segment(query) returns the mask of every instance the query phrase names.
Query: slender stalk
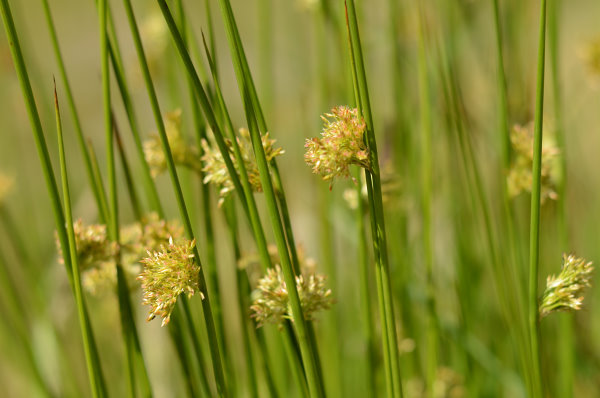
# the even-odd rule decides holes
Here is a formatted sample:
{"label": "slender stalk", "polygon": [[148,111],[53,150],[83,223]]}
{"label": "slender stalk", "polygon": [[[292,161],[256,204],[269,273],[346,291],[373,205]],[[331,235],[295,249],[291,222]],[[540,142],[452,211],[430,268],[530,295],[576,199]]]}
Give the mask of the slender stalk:
{"label": "slender stalk", "polygon": [[363,336],[366,349],[365,368],[368,372],[367,378],[366,391],[376,393],[376,369],[375,334],[373,324],[374,319],[370,292],[369,277],[369,269],[370,263],[369,258],[367,238],[365,231],[365,218],[367,214],[366,204],[363,198],[362,188],[362,184],[357,184],[356,188],[358,200],[358,207],[356,217],[357,222],[358,242],[359,278],[360,299],[361,307]]}
{"label": "slender stalk", "polygon": [[532,398],[539,398],[543,396],[540,354],[539,329],[538,289],[539,267],[539,246],[541,178],[541,163],[544,93],[545,59],[546,13],[546,0],[541,0],[540,7],[540,18],[537,77],[536,98],[534,125],[533,163],[532,174],[531,214],[530,233],[528,310],[530,341],[532,353],[533,380]]}
{"label": "slender stalk", "polygon": [[[238,294],[238,303],[240,311],[240,321],[242,336],[242,340],[244,349],[247,368],[246,376],[250,394],[251,397],[257,398],[259,395],[257,381],[259,378],[256,368],[251,347],[250,335],[250,331],[253,325],[247,314],[247,310],[249,307],[248,297],[250,296],[250,285],[244,270],[236,266],[236,273],[235,277]],[[228,200],[224,203],[225,209],[225,215],[235,256],[235,264],[239,264],[241,257],[241,250],[239,244],[239,239],[237,229],[237,217],[235,212],[235,208],[232,201]]]}
{"label": "slender stalk", "polygon": [[428,397],[433,397],[438,365],[437,362],[439,339],[438,333],[437,318],[435,310],[435,287],[433,277],[432,215],[432,168],[433,164],[432,155],[431,109],[429,79],[428,73],[425,37],[425,17],[423,7],[419,2],[418,11],[419,15],[418,52],[418,67],[420,102],[421,130],[421,171],[423,226],[423,246],[426,272],[427,294],[427,337],[426,388]]}
{"label": "slender stalk", "polygon": [[90,334],[91,330],[87,327],[87,316],[80,278],[78,257],[72,218],[71,203],[66,163],[61,120],[58,102],[58,97],[55,90],[54,94],[58,142],[59,148],[60,168],[64,200],[65,218],[66,227],[68,238],[68,246],[63,246],[63,257],[66,258],[65,252],[69,252],[77,309],[82,335],[87,368],[91,387],[92,396],[96,398],[102,396],[102,391],[97,378],[99,372],[95,368],[97,365],[92,352],[92,346]]}
{"label": "slender stalk", "polygon": [[[558,224],[560,249],[563,253],[569,250],[569,238],[567,216],[567,183],[566,140],[562,116],[562,92],[560,82],[560,69],[559,56],[560,52],[559,33],[559,14],[561,1],[553,0],[549,2],[548,13],[548,44],[550,55],[549,59],[551,67],[551,80],[554,102],[554,113],[557,145],[561,153],[560,160],[560,172],[561,178],[557,186],[558,202]],[[560,369],[557,386],[560,396],[566,398],[572,398],[575,373],[575,357],[573,348],[574,336],[574,322],[571,314],[562,314],[559,319],[558,342],[558,365]]]}
{"label": "slender stalk", "polygon": [[[79,280],[74,278],[73,269],[78,269],[72,265],[70,253],[67,249],[69,246],[64,214],[54,174],[39,115],[18,38],[8,0],[0,0],[0,13],[5,26],[6,35],[9,40],[11,53],[24,98],[33,133],[36,146],[53,211],[59,241],[63,250],[63,256],[66,272],[76,300],[81,296],[76,293],[76,285]],[[92,385],[93,393],[99,396],[104,394],[106,390],[103,378],[96,346],[86,309],[83,303],[77,303],[83,310],[81,322],[82,332],[87,338],[86,349],[90,350],[94,384]]]}
{"label": "slender stalk", "polygon": [[57,35],[56,30],[48,0],[41,0],[49,32],[60,75],[64,85],[65,93],[70,111],[72,116],[77,139],[79,144],[79,148],[84,160],[85,169],[99,212],[99,218],[101,223],[106,223],[108,219],[108,205],[105,192],[104,187],[94,176],[92,162],[86,144],[81,123],[68,77]]}
{"label": "slender stalk", "polygon": [[[110,217],[108,225],[109,236],[112,241],[119,243],[120,239],[119,228],[119,215],[114,148],[113,124],[110,93],[110,83],[108,37],[106,30],[107,24],[107,0],[99,0],[98,5],[101,59],[102,83],[104,119],[106,144],[110,206]],[[120,253],[116,255],[117,288],[123,337],[125,344],[128,377],[129,397],[136,397],[136,368],[142,373],[142,394],[147,397],[152,395],[150,384],[143,358],[132,311],[128,288],[121,262]]]}
{"label": "slender stalk", "polygon": [[[142,72],[156,124],[157,124],[160,138],[176,198],[183,224],[189,239],[194,239],[194,234],[177,173],[171,152],[160,108],[146,59],[137,25],[130,0],[123,0],[124,5]],[[200,284],[202,292],[205,297],[202,304],[208,336],[214,374],[219,396],[228,396],[225,376],[213,315],[210,299],[206,290],[206,283],[202,266],[200,272]],[[197,247],[194,247],[194,253],[195,259],[200,266],[200,258]]]}
{"label": "slender stalk", "polygon": [[133,178],[120,133],[114,114],[112,112],[112,117],[114,129],[115,139],[125,179],[126,185],[134,215],[137,220],[141,220],[143,216],[141,204],[135,188]]}
{"label": "slender stalk", "polygon": [[388,258],[382,199],[379,163],[368,89],[360,39],[358,24],[353,0],[346,1],[347,21],[357,101],[360,114],[364,117],[366,124],[366,138],[371,158],[371,171],[365,171],[367,184],[371,221],[371,228],[373,235],[373,244],[375,255],[377,281],[384,344],[384,359],[386,350],[389,357],[386,372],[389,397],[403,397],[400,371],[398,345],[391,287],[390,270]]}

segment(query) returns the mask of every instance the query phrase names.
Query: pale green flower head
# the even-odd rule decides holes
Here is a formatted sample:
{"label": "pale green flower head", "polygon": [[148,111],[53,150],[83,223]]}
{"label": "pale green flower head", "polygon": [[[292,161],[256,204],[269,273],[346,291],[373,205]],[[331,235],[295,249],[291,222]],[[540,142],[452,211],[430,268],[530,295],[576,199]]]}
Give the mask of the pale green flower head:
{"label": "pale green flower head", "polygon": [[[510,136],[513,152],[513,158],[507,179],[507,186],[510,197],[515,197],[524,192],[531,192],[533,178],[532,174],[533,158],[533,123],[526,126],[515,125],[512,129]],[[556,189],[559,178],[559,167],[558,163],[560,152],[553,141],[551,135],[545,130],[542,151],[541,178],[541,202],[543,203],[548,199],[555,200],[559,198]]]}
{"label": "pale green flower head", "polygon": [[312,169],[313,173],[321,175],[323,179],[332,183],[334,178],[350,178],[350,166],[355,165],[370,170],[369,150],[364,141],[364,135],[366,128],[364,120],[360,117],[356,108],[352,109],[346,106],[340,106],[332,109],[331,113],[325,114],[322,118],[324,125],[320,138],[307,139],[305,143],[306,152],[304,157],[306,162]]}
{"label": "pale green flower head", "polygon": [[[292,319],[288,292],[281,267],[277,263],[274,268],[268,269],[266,275],[258,281],[258,286],[252,294],[253,303],[251,307],[252,315],[260,326],[267,324],[273,324],[281,326],[285,319]],[[301,263],[302,274],[295,278],[296,286],[299,296],[304,318],[308,320],[314,319],[316,313],[330,308],[333,303],[332,292],[326,286],[326,277],[314,272],[314,264],[303,267]]]}
{"label": "pale green flower head", "polygon": [[547,278],[546,288],[543,294],[540,305],[540,317],[544,317],[554,312],[561,311],[574,311],[580,309],[584,298],[583,295],[586,288],[591,286],[590,282],[593,270],[592,263],[580,258],[570,255],[564,254],[561,273],[557,276],[551,275]]}
{"label": "pale green flower head", "polygon": [[185,294],[190,298],[197,293],[203,298],[200,288],[200,280],[199,276],[200,268],[194,258],[193,250],[196,242],[182,238],[181,243],[174,243],[172,239],[168,244],[164,245],[157,251],[148,251],[147,257],[141,260],[145,267],[137,278],[141,283],[143,295],[143,304],[150,306],[147,322],[159,315],[163,318],[161,326],[165,326],[169,323],[171,315],[179,295]]}
{"label": "pale green flower head", "polygon": [[[107,230],[106,225],[98,224],[86,225],[79,219],[73,223],[77,253],[77,258],[81,274],[82,287],[89,293],[93,295],[100,295],[114,290],[117,282],[116,265],[116,258],[118,251],[118,245],[108,239]],[[139,266],[132,264],[128,267],[124,267],[125,273],[129,282],[135,281],[135,278],[139,272]],[[56,242],[59,254],[59,262],[64,263],[62,247],[60,246],[60,242],[56,238]]]}
{"label": "pale green flower head", "polygon": [[[201,163],[199,157],[199,152],[196,147],[187,143],[181,133],[181,110],[176,110],[166,114],[164,120],[167,137],[175,165],[187,167],[192,170],[201,171]],[[143,147],[146,161],[150,167],[152,176],[155,177],[166,171],[167,167],[166,159],[159,136],[156,133],[143,143]]]}
{"label": "pale green flower head", "polygon": [[[171,239],[178,241],[183,235],[183,229],[177,222],[161,220],[156,213],[151,213],[143,218],[141,223],[137,222],[122,227],[120,231],[120,246],[109,240],[106,225],[99,224],[85,225],[80,219],[73,223],[79,264],[81,271],[82,285],[87,292],[93,295],[99,295],[115,291],[117,282],[116,263],[117,254],[120,254],[120,263],[124,271],[130,289],[136,289],[139,285],[136,280],[141,270],[140,260],[150,251],[158,250],[164,245],[169,244]],[[60,262],[64,262],[61,246],[57,239]]]}
{"label": "pale green flower head", "polygon": [[[205,173],[204,184],[214,184],[219,191],[219,205],[220,207],[225,199],[235,188],[224,159],[216,143],[203,140],[201,143],[203,151],[202,159],[203,165],[202,171]],[[252,190],[255,192],[262,192],[262,186],[259,172],[254,155],[250,134],[247,129],[241,128],[236,138]],[[283,149],[275,146],[276,140],[270,138],[269,133],[265,133],[261,138],[267,162],[284,153]],[[239,167],[235,159],[233,145],[230,139],[225,140],[227,146],[229,155],[239,176]]]}

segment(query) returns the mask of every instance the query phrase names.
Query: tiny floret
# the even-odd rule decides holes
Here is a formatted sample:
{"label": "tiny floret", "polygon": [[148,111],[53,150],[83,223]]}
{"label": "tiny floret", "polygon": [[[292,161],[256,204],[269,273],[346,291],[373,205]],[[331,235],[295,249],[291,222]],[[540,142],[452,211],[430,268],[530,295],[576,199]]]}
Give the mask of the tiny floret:
{"label": "tiny floret", "polygon": [[[219,191],[219,207],[228,195],[235,189],[234,184],[226,165],[223,155],[215,143],[202,140],[202,148],[203,152],[202,159],[203,166],[202,170],[205,174],[204,181],[205,185],[209,183],[215,185]],[[241,128],[236,139],[251,187],[254,192],[262,192],[262,188],[259,171],[255,159],[249,131],[245,128]],[[265,133],[261,138],[267,162],[284,153],[283,149],[275,146],[276,140],[270,138],[269,133]],[[227,151],[239,176],[239,167],[234,155],[234,150],[232,141],[226,138]]]}
{"label": "tiny floret", "polygon": [[185,294],[190,298],[198,292],[203,297],[200,288],[200,280],[199,276],[200,268],[194,258],[193,250],[196,242],[182,239],[180,243],[174,244],[172,238],[169,243],[163,246],[157,251],[148,251],[147,257],[140,261],[144,264],[144,268],[138,278],[141,282],[143,294],[143,304],[150,306],[147,322],[159,315],[163,318],[161,327],[169,323],[172,311],[180,294]]}
{"label": "tiny floret", "polygon": [[364,135],[366,128],[366,124],[356,108],[352,109],[346,106],[339,106],[323,116],[324,126],[320,138],[307,139],[305,143],[306,152],[304,157],[306,162],[312,169],[313,173],[321,175],[323,179],[332,183],[334,178],[350,178],[350,166],[355,165],[370,170],[370,157],[369,150],[364,140]]}
{"label": "tiny floret", "polygon": [[[510,138],[514,154],[512,163],[507,178],[507,186],[510,197],[515,197],[524,192],[531,192],[533,180],[532,176],[533,156],[533,124],[525,126],[515,125],[511,131]],[[558,176],[559,168],[557,162],[560,151],[552,142],[551,138],[545,131],[542,151],[541,170],[541,202],[543,203],[548,199],[554,200],[558,199],[556,188],[559,177]]]}
{"label": "tiny floret", "polygon": [[584,290],[592,285],[590,282],[593,270],[592,263],[572,255],[568,255],[564,254],[561,273],[557,276],[551,274],[547,279],[546,288],[543,294],[540,305],[540,317],[544,317],[554,312],[561,311],[570,311],[579,310],[582,306]]}

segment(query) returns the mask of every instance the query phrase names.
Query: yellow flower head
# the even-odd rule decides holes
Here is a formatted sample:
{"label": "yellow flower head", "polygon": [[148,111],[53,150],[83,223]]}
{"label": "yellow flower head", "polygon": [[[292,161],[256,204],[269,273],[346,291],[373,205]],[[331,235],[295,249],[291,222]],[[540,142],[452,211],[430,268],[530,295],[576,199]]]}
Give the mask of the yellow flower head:
{"label": "yellow flower head", "polygon": [[307,139],[305,144],[306,152],[304,157],[307,164],[312,167],[313,173],[321,175],[323,179],[331,181],[336,177],[346,178],[350,177],[349,165],[356,165],[370,170],[369,150],[364,141],[364,135],[366,128],[365,122],[359,115],[357,109],[352,109],[346,106],[340,106],[332,109],[331,113],[323,115],[324,127],[320,138]]}
{"label": "yellow flower head", "polygon": [[185,294],[190,298],[196,293],[200,293],[201,297],[199,272],[200,268],[194,259],[193,250],[196,242],[184,239],[177,245],[171,240],[168,245],[164,245],[157,251],[148,251],[148,256],[141,261],[145,266],[138,278],[141,282],[141,286],[143,293],[143,304],[150,306],[147,322],[154,319],[157,315],[163,317],[162,327],[169,323],[172,311],[180,294]]}
{"label": "yellow flower head", "polygon": [[[203,150],[202,161],[204,166],[201,170],[205,173],[204,182],[205,184],[209,183],[215,185],[219,190],[219,207],[225,199],[235,188],[226,166],[223,156],[216,144],[216,143],[203,140],[202,145]],[[254,192],[262,192],[262,188],[259,171],[255,158],[249,131],[245,128],[241,128],[236,138],[248,177],[251,186]],[[261,136],[263,147],[267,161],[269,162],[274,158],[284,153],[283,149],[279,147],[275,147],[276,140],[270,138],[268,132]],[[228,153],[233,163],[237,173],[239,174],[239,167],[235,159],[232,141],[227,139],[225,141],[228,149]]]}

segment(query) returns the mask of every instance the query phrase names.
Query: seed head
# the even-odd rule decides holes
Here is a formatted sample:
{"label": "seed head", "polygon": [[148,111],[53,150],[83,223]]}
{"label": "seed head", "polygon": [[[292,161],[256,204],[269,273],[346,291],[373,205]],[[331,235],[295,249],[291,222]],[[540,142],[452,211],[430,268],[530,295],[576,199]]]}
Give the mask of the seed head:
{"label": "seed head", "polygon": [[[276,264],[275,268],[268,269],[266,274],[263,278],[259,280],[257,289],[253,293],[253,303],[251,307],[252,315],[257,321],[259,327],[269,323],[281,326],[284,319],[292,319],[290,306],[288,292],[282,271],[280,266]],[[299,295],[302,311],[305,319],[310,320],[314,319],[315,313],[321,310],[329,309],[333,303],[332,292],[325,287],[326,277],[312,272],[307,272],[295,278],[296,286]]]}
{"label": "seed head", "polygon": [[[532,183],[533,149],[533,123],[526,126],[515,125],[511,131],[510,137],[514,155],[513,161],[507,177],[507,184],[510,197],[515,197],[524,191],[531,192]],[[556,192],[556,188],[558,177],[558,171],[557,162],[560,151],[552,142],[551,138],[545,133],[546,138],[543,143],[542,153],[541,176],[541,202],[544,203],[548,199],[556,200],[558,196]]]}
{"label": "seed head", "polygon": [[[129,287],[135,289],[138,285],[136,279],[141,270],[140,259],[144,257],[148,250],[159,250],[161,246],[169,243],[170,239],[177,241],[182,237],[183,231],[177,222],[160,220],[156,213],[151,213],[138,222],[122,227],[120,231],[120,246],[108,239],[106,225],[86,225],[79,219],[74,224],[74,229],[83,287],[92,295],[97,295],[113,291],[117,283],[116,264],[117,251],[120,250],[120,262],[127,278]],[[60,262],[64,262],[62,249],[57,239]]]}
{"label": "seed head", "polygon": [[[215,185],[219,190],[219,205],[220,207],[225,199],[235,188],[226,166],[223,156],[216,143],[203,140],[201,144],[203,151],[202,159],[203,165],[202,171],[205,173],[204,184],[210,183]],[[247,129],[241,128],[236,138],[248,177],[251,186],[254,192],[262,192],[262,186],[260,180],[260,176],[254,155],[250,134]],[[283,149],[279,147],[275,147],[276,140],[270,138],[269,133],[265,133],[261,138],[267,162],[284,153]],[[239,167],[235,159],[233,145],[230,139],[225,139],[229,155],[239,176]]]}
{"label": "seed head", "polygon": [[201,269],[194,260],[193,248],[196,242],[183,239],[180,244],[174,244],[172,240],[166,245],[162,245],[159,251],[148,251],[147,257],[141,260],[145,267],[138,278],[141,282],[143,294],[143,304],[150,306],[147,322],[154,319],[157,315],[163,317],[162,327],[169,323],[172,311],[180,294],[185,294],[190,298],[196,293],[200,293],[201,298],[199,273]]}
{"label": "seed head", "polygon": [[[181,133],[181,110],[177,110],[166,114],[164,120],[167,137],[174,163],[179,166],[184,166],[193,170],[200,171],[201,166],[198,149],[194,146],[187,143],[184,139]],[[155,177],[164,172],[167,168],[167,164],[166,159],[159,136],[156,133],[144,142],[143,146],[146,160],[150,167],[152,176]]]}
{"label": "seed head", "polygon": [[364,141],[364,134],[366,127],[364,120],[360,117],[356,108],[352,109],[346,106],[340,106],[335,108],[329,113],[321,117],[324,122],[323,130],[320,138],[307,139],[305,143],[306,152],[304,157],[307,164],[312,167],[313,173],[321,175],[323,179],[332,183],[335,177],[346,178],[350,177],[349,165],[356,165],[370,170],[369,150]]}
{"label": "seed head", "polygon": [[571,255],[564,254],[561,273],[557,276],[551,275],[547,278],[546,288],[543,294],[540,305],[540,317],[544,317],[556,311],[572,311],[580,309],[584,298],[583,295],[585,288],[591,286],[590,280],[593,269],[592,263]]}

